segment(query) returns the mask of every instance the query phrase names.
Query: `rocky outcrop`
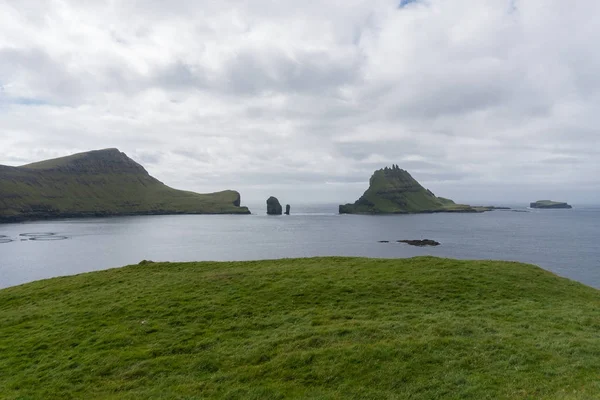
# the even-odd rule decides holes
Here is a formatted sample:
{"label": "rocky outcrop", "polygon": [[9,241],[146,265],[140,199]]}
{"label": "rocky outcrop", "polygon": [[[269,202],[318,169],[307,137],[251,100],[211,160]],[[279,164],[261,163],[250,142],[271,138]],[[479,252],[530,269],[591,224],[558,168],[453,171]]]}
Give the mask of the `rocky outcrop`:
{"label": "rocky outcrop", "polygon": [[286,208],[285,215],[290,215],[291,206],[288,204],[287,203]]}
{"label": "rocky outcrop", "polygon": [[186,214],[250,214],[248,208],[240,206],[240,195],[237,191],[229,190],[215,193],[203,194],[173,189],[153,177],[139,164],[117,149],[105,149],[76,154],[69,156],[16,167],[0,166],[0,222],[14,222],[38,219],[94,217],[102,216]]}
{"label": "rocky outcrop", "polygon": [[405,243],[414,246],[422,247],[427,246],[436,246],[440,245],[440,243],[434,240],[428,239],[423,239],[421,240],[398,240],[397,242],[401,243]]}
{"label": "rocky outcrop", "polygon": [[282,215],[282,207],[279,201],[276,197],[272,196],[268,198],[266,202],[267,206],[267,214],[270,215]]}
{"label": "rocky outcrop", "polygon": [[558,202],[547,200],[540,200],[535,202],[530,203],[530,208],[543,209],[570,209],[573,207],[565,202]]}
{"label": "rocky outcrop", "polygon": [[477,209],[467,205],[456,204],[453,200],[435,196],[431,191],[426,189],[417,182],[407,171],[400,169],[396,164],[390,168],[386,168],[375,171],[370,179],[367,191],[353,204],[339,205],[339,213],[344,214],[392,214],[415,213],[454,212],[474,212],[489,211],[486,209]]}

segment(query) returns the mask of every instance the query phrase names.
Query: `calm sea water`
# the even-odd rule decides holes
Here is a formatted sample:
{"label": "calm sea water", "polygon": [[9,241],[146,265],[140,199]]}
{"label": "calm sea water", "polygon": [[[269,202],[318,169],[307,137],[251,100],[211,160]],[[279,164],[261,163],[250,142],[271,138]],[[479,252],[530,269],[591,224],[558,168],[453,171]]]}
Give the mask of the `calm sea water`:
{"label": "calm sea water", "polygon": [[[600,288],[600,207],[578,207],[572,210],[531,210],[527,212],[496,211],[479,214],[437,214],[381,216],[337,215],[337,205],[292,207],[293,215],[277,217],[260,214],[245,216],[157,216],[48,221],[0,225],[0,276],[0,288],[46,278],[122,266],[146,259],[157,261],[246,260],[335,255],[395,258],[429,255],[468,259],[501,259],[533,263],[563,276]],[[440,246],[432,248],[418,248],[395,242],[400,239],[415,239],[428,238],[441,242]],[[388,239],[391,243],[377,243]],[[261,206],[250,209],[259,211]]]}

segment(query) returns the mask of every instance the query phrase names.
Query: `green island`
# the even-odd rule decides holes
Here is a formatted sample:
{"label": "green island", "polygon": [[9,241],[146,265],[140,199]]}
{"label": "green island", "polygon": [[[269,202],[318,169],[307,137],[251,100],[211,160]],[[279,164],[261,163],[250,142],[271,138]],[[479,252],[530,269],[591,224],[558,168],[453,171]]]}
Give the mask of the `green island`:
{"label": "green island", "polygon": [[387,167],[374,172],[369,181],[369,187],[359,199],[353,204],[339,205],[339,214],[396,214],[419,213],[452,212],[483,212],[492,210],[496,207],[480,207],[458,204],[449,199],[435,196],[430,190],[426,189],[405,170],[401,169],[394,164],[391,168]]}
{"label": "green island", "polygon": [[600,399],[600,340],[600,294],[596,289],[559,277],[533,265],[495,261],[463,261],[426,257],[399,260],[332,257],[243,262],[154,263],[146,261],[122,268],[46,280],[0,290],[0,396],[4,399],[150,399],[276,399],[289,398],[340,399]]}
{"label": "green island", "polygon": [[573,207],[565,202],[557,202],[549,200],[538,200],[538,201],[530,203],[530,208],[545,209],[570,209]]}
{"label": "green island", "polygon": [[174,214],[218,214],[228,213],[250,214],[248,208],[240,206],[240,194],[233,190],[204,194],[172,189],[153,177],[140,165],[115,148],[92,151],[26,165],[19,167],[0,166],[0,222],[11,222],[34,219],[120,215]]}

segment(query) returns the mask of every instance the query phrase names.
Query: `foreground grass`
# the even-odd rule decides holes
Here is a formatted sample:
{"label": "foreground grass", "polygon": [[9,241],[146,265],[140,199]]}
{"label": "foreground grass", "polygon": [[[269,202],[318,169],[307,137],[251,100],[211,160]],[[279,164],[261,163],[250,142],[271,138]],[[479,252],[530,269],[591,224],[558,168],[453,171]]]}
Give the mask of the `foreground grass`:
{"label": "foreground grass", "polygon": [[351,258],[324,258],[228,263],[154,263],[37,282],[0,291],[0,397],[5,399],[132,398],[210,398],[271,399],[283,398],[360,399],[600,399],[600,292],[532,266],[510,262],[462,261],[424,257],[405,260],[386,260]]}

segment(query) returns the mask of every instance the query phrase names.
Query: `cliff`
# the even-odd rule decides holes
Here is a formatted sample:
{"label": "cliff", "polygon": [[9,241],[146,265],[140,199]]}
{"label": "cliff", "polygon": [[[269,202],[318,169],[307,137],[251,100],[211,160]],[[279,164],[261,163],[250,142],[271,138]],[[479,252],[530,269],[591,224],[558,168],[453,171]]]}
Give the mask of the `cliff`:
{"label": "cliff", "polygon": [[487,211],[487,208],[479,208],[454,203],[452,200],[441,197],[436,197],[433,193],[422,186],[406,171],[395,165],[390,168],[386,168],[375,171],[370,179],[369,187],[359,199],[353,204],[339,205],[339,213],[358,214],[410,213],[453,212],[476,212]]}
{"label": "cliff", "polygon": [[279,201],[276,197],[272,196],[270,196],[267,200],[266,202],[267,206],[267,214],[270,215],[282,215],[282,207]]}
{"label": "cliff", "polygon": [[154,178],[140,165],[115,148],[87,152],[17,167],[0,166],[0,222],[9,222],[32,219],[120,215],[172,214],[215,214],[232,213],[249,214],[247,207],[240,207],[240,196],[238,192],[230,190],[215,193],[203,194],[173,189]]}

